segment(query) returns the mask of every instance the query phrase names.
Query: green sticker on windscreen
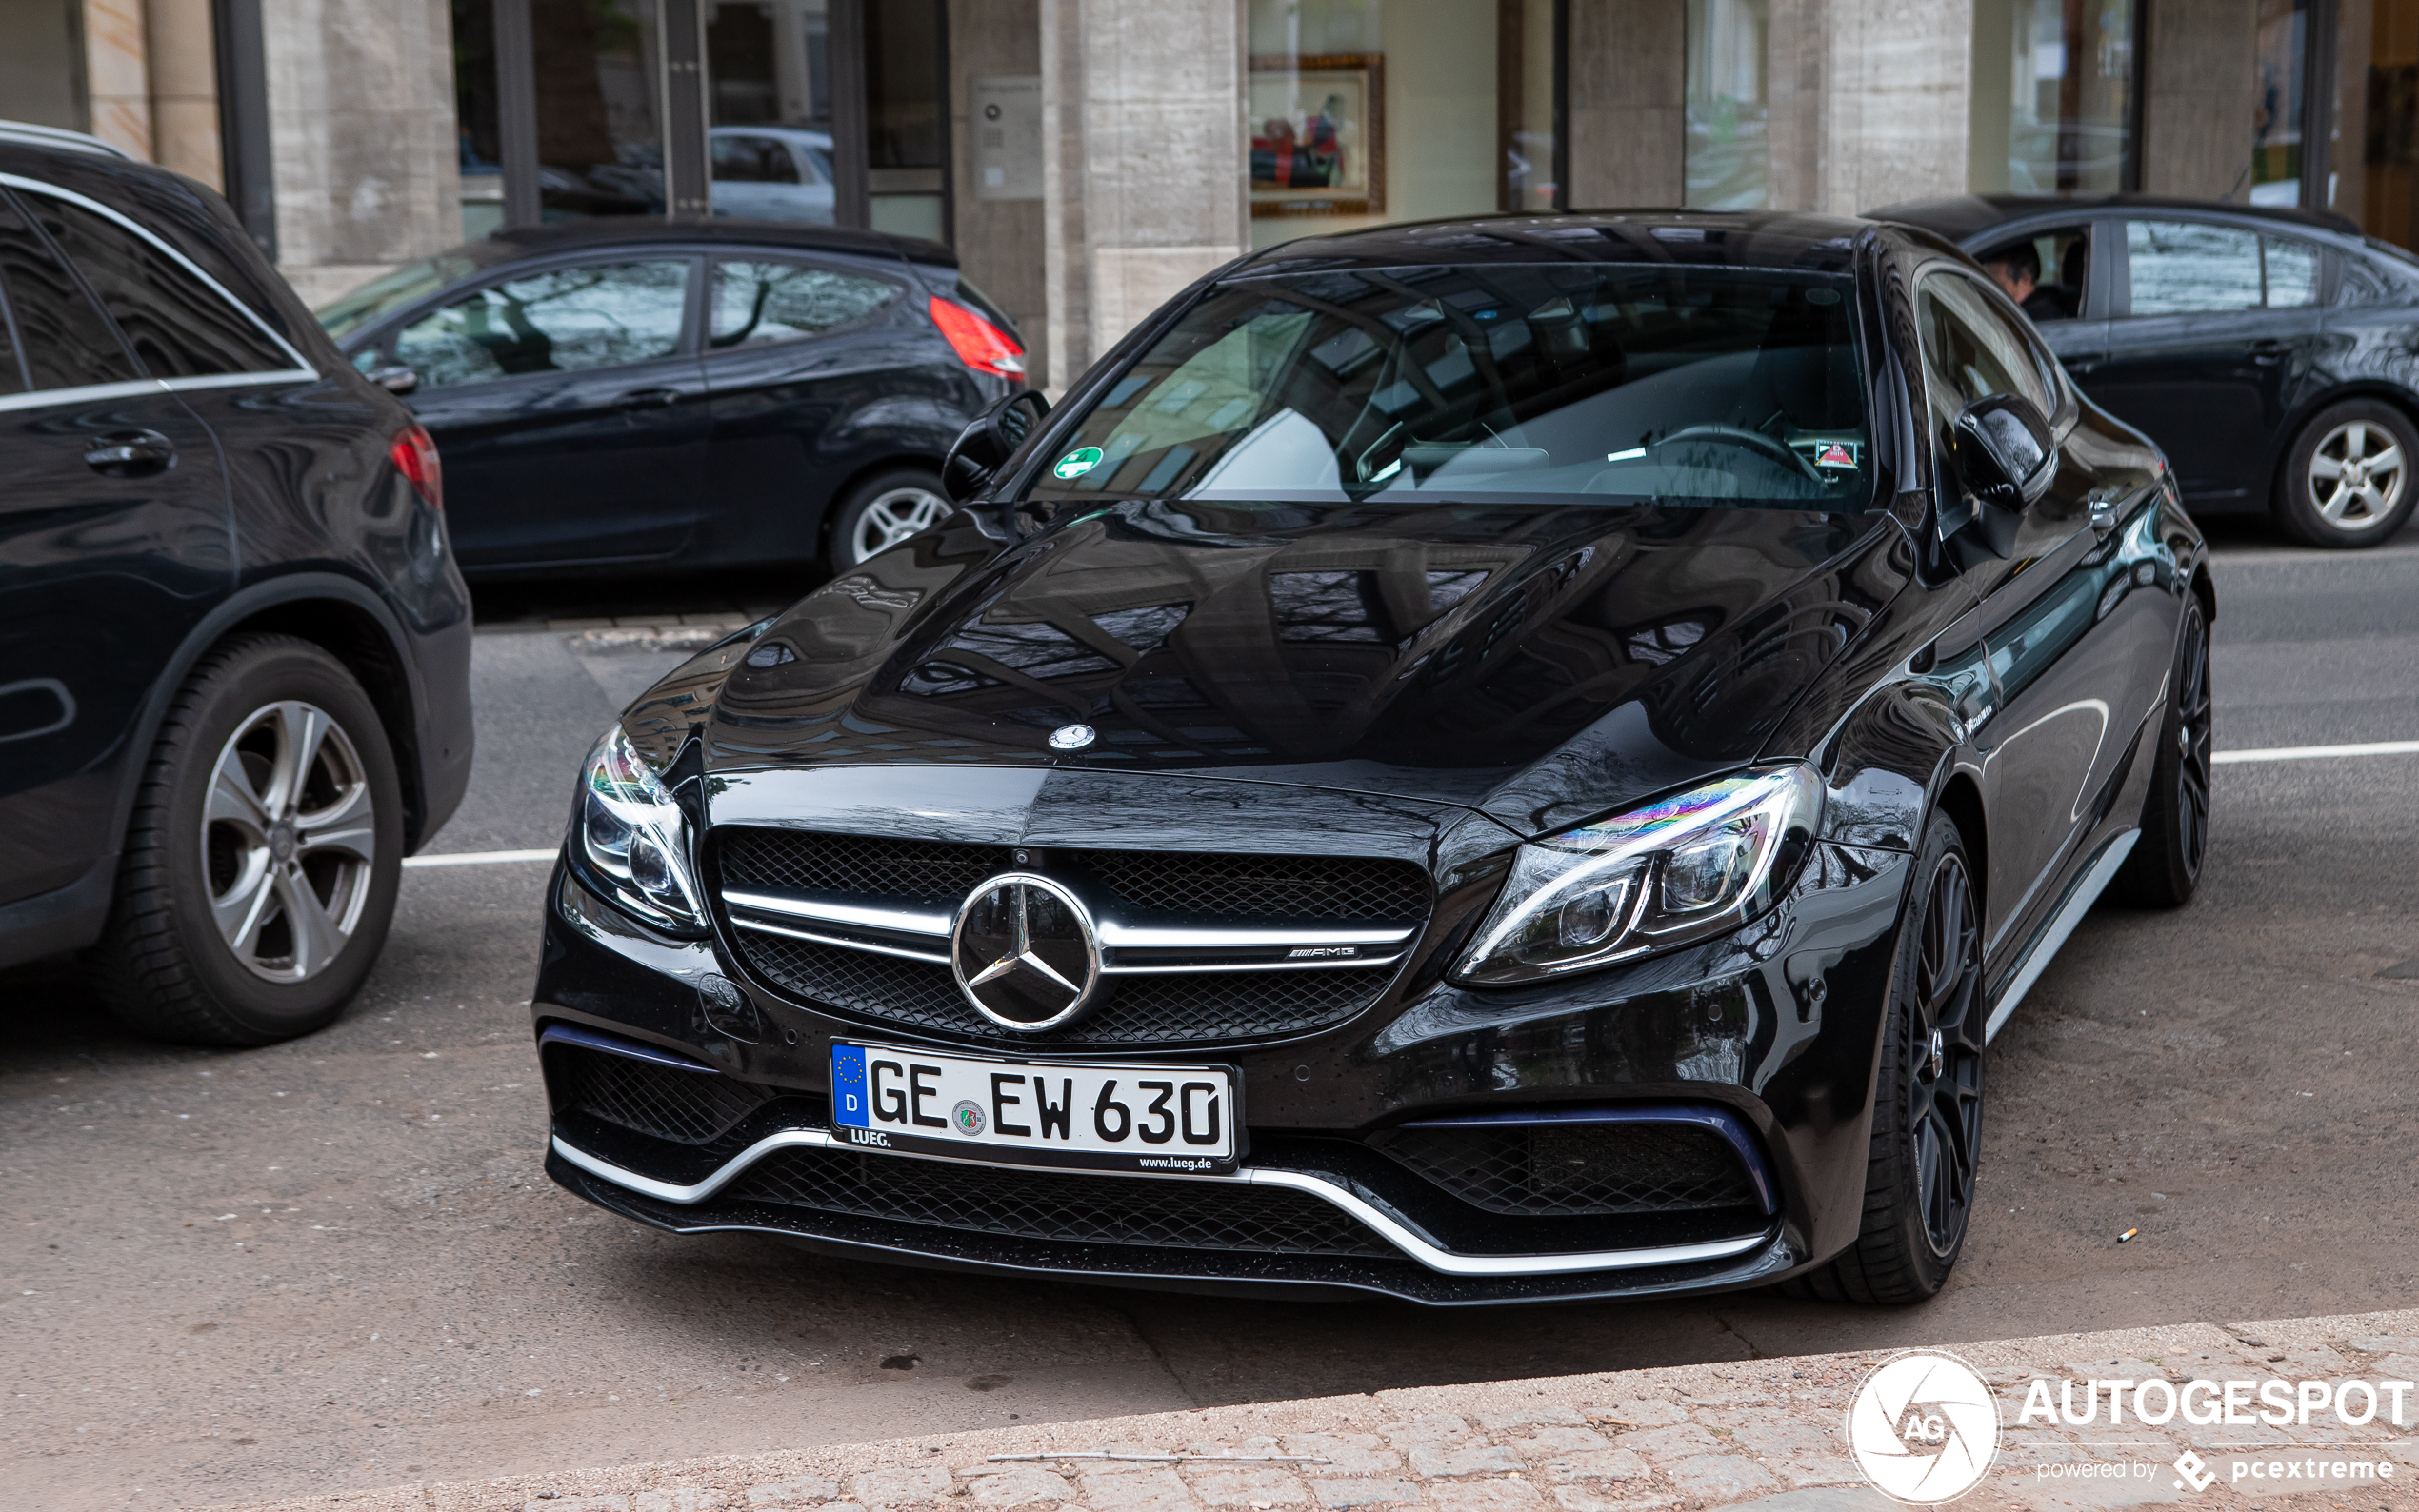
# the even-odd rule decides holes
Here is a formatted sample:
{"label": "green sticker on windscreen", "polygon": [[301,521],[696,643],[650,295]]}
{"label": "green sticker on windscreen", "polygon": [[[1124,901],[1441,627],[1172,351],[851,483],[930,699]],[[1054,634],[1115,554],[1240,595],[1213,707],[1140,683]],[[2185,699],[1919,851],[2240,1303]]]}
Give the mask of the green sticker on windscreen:
{"label": "green sticker on windscreen", "polygon": [[1103,450],[1096,447],[1083,447],[1070,453],[1054,464],[1053,475],[1062,480],[1077,478],[1089,472],[1103,460]]}

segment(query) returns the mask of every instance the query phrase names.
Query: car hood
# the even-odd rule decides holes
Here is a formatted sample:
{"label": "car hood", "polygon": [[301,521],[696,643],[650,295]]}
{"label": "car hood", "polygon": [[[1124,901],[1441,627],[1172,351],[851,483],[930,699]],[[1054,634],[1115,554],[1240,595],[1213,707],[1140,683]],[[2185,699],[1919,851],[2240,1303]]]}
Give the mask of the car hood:
{"label": "car hood", "polygon": [[1735,508],[1543,505],[1246,504],[1131,500],[1077,510],[982,506],[834,579],[776,618],[755,641],[660,687],[627,716],[633,735],[662,750],[702,732],[707,776],[806,767],[1028,766],[1285,784],[1479,809],[1526,836],[1571,824],[1755,758],[1788,708],[1905,583],[1903,535],[1889,516]]}

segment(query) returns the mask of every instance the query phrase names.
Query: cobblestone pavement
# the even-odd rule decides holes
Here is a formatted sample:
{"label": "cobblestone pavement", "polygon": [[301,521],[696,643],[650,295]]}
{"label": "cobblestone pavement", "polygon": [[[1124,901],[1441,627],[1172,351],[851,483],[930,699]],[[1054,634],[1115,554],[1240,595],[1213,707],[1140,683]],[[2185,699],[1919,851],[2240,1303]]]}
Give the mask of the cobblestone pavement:
{"label": "cobblestone pavement", "polygon": [[[628,1467],[383,1490],[253,1505],[248,1512],[1633,1512],[1745,1507],[1761,1512],[1863,1512],[1894,1506],[1866,1482],[1844,1445],[1845,1412],[1860,1382],[1886,1354],[1853,1353],[1404,1390]],[[2419,1380],[2419,1310],[2347,1317],[2128,1330],[1964,1345],[1956,1351],[1995,1387],[2003,1426],[1997,1464],[1956,1506],[1975,1512],[2045,1512],[2149,1504],[2293,1509],[2419,1507],[2419,1401],[2404,1397],[2400,1422],[2349,1426],[2314,1417],[2309,1426],[2017,1425],[2030,1381],[2148,1380]],[[2309,1488],[2309,1470],[2329,1459],[2393,1464],[2396,1478]],[[2170,1466],[2190,1448],[2217,1478],[2193,1491]],[[2289,1454],[2303,1469],[2278,1482],[2250,1474],[2253,1462],[2283,1478]]]}

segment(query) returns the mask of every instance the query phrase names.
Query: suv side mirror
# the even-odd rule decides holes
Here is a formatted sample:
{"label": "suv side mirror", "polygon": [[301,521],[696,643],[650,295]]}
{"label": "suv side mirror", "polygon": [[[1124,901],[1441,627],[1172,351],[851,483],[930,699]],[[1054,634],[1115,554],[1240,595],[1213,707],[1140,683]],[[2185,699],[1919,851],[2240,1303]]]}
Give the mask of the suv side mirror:
{"label": "suv side mirror", "polygon": [[1035,430],[1050,409],[1049,402],[1036,390],[1023,389],[991,403],[966,427],[950,448],[942,468],[943,486],[953,502],[964,502],[987,487],[1012,454]]}
{"label": "suv side mirror", "polygon": [[2022,396],[2003,393],[1986,396],[1966,407],[1955,419],[1949,436],[1949,459],[1971,507],[1967,521],[1957,528],[1969,530],[1990,554],[2004,559],[2011,553],[2023,512],[2046,493],[2056,473],[2056,454],[2049,424],[2033,404]]}

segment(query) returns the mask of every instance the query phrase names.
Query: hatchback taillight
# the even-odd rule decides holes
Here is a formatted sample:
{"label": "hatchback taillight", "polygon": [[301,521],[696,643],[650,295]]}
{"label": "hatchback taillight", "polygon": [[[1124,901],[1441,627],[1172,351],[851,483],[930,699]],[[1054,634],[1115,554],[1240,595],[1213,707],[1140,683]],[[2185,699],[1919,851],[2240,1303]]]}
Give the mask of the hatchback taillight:
{"label": "hatchback taillight", "polygon": [[960,360],[979,372],[1019,380],[1025,374],[1024,349],[1016,340],[993,323],[962,305],[934,295],[928,304],[930,316]]}
{"label": "hatchback taillight", "polygon": [[442,484],[440,460],[435,443],[424,427],[415,424],[397,433],[390,447],[390,459],[424,503],[435,509],[442,509]]}

